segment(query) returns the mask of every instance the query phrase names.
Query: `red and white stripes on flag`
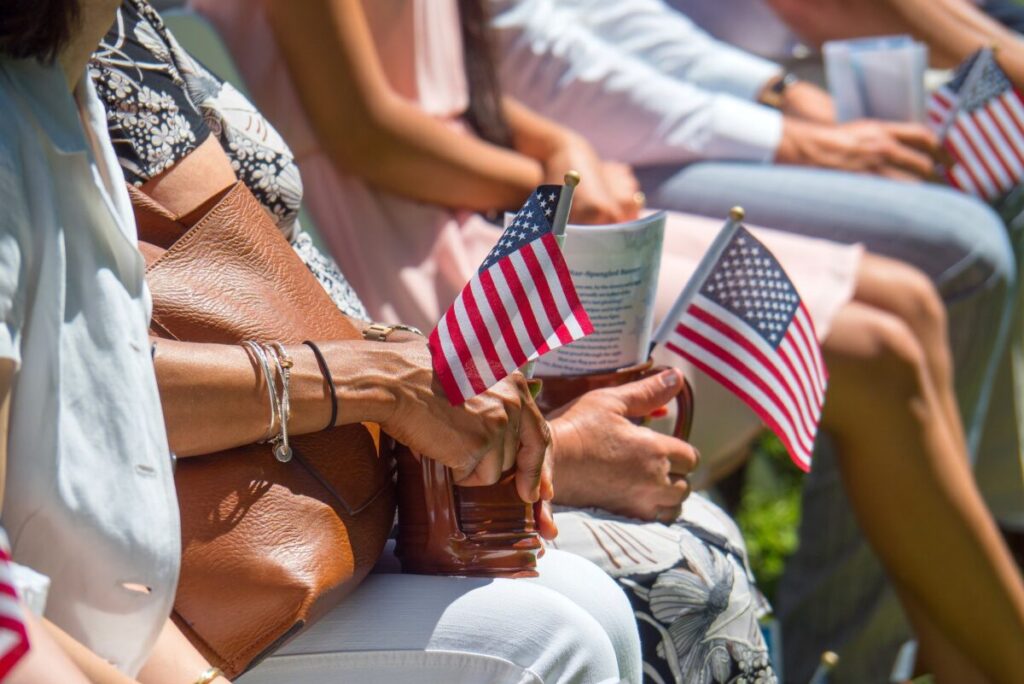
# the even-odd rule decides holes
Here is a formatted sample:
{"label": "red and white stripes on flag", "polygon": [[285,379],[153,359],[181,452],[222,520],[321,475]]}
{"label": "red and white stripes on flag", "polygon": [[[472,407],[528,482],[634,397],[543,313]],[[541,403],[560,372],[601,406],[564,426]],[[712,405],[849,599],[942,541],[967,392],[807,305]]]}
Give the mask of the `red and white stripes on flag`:
{"label": "red and white stripes on flag", "polygon": [[777,349],[773,350],[760,339],[743,333],[743,327],[731,313],[698,294],[666,342],[666,347],[687,359],[698,368],[744,400],[780,439],[796,465],[805,471],[809,470],[827,379],[810,318],[802,304],[792,325],[793,331]]}
{"label": "red and white stripes on flag", "polygon": [[732,223],[725,228],[733,234],[724,247],[710,251],[697,271],[698,282],[687,290],[658,335],[657,340],[741,398],[782,441],[795,464],[805,471],[809,470],[827,385],[827,374],[812,321],[797,292],[772,254],[743,227]]}
{"label": "red and white stripes on flag", "polygon": [[946,179],[952,186],[990,201],[1000,198],[1024,179],[1024,101],[1020,91],[1013,86],[995,62],[990,51],[982,51],[970,59],[950,84],[935,91],[929,100],[927,110],[928,122],[940,132],[941,142],[955,162],[946,169]]}
{"label": "red and white stripes on flag", "polygon": [[0,548],[0,681],[2,681],[11,670],[29,650],[29,644],[27,632],[13,579],[10,556],[5,549]]}
{"label": "red and white stripes on flag", "polygon": [[455,406],[484,391],[521,366],[549,351],[590,334],[593,327],[578,297],[556,237],[552,234],[549,214],[546,221],[544,214],[558,203],[557,188],[552,194],[551,186],[542,186],[521,211],[478,272],[465,287],[429,337],[434,369],[450,402]]}

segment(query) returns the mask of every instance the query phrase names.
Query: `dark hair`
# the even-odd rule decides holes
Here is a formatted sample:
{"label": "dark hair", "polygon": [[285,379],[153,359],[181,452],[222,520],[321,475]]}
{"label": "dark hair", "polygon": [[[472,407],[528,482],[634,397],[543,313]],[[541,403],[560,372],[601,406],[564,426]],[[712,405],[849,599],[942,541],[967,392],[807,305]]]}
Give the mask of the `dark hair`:
{"label": "dark hair", "polygon": [[34,58],[47,63],[53,62],[72,37],[80,14],[80,0],[2,0],[0,12],[0,54],[16,58]]}
{"label": "dark hair", "polygon": [[484,0],[459,0],[465,67],[469,90],[469,104],[466,115],[467,121],[481,138],[497,145],[511,147],[512,141],[511,130],[505,118],[489,24],[489,15],[484,5]]}

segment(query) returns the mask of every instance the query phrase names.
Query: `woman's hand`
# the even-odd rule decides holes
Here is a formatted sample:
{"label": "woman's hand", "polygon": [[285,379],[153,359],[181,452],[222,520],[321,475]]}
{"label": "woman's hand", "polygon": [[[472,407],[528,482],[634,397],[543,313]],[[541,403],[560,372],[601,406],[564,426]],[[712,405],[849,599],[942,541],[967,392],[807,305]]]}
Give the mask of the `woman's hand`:
{"label": "woman's hand", "polygon": [[631,166],[625,163],[604,161],[602,165],[602,177],[606,188],[612,200],[618,208],[620,221],[630,221],[638,218],[639,212],[643,207],[643,195],[640,191],[640,186]]}
{"label": "woman's hand", "polygon": [[551,422],[554,443],[553,454],[554,481],[557,487],[556,503],[581,507],[594,506],[627,516],[670,523],[677,519],[682,503],[691,490],[685,476],[695,468],[699,458],[697,451],[687,443],[635,424],[628,419],[644,417],[673,400],[684,386],[681,371],[672,369],[646,379],[618,387],[589,392],[556,413]]}
{"label": "woman's hand", "polygon": [[566,171],[575,170],[579,172],[581,181],[574,194],[570,220],[575,223],[588,224],[607,224],[631,220],[636,217],[637,206],[633,199],[638,187],[629,167],[621,164],[613,164],[602,161],[590,144],[580,136],[567,132],[544,161],[545,182],[563,184]]}
{"label": "woman's hand", "polygon": [[[518,371],[460,406],[451,406],[434,373],[426,340],[418,335],[396,342],[366,343],[368,353],[361,365],[359,384],[374,383],[386,394],[366,419],[379,423],[384,431],[419,454],[433,459],[451,468],[457,483],[467,486],[494,484],[505,471],[515,468],[517,489],[522,499],[528,503],[552,497],[550,476],[543,468],[551,437],[548,425],[533,400],[525,378]],[[345,403],[344,388],[340,402]]]}

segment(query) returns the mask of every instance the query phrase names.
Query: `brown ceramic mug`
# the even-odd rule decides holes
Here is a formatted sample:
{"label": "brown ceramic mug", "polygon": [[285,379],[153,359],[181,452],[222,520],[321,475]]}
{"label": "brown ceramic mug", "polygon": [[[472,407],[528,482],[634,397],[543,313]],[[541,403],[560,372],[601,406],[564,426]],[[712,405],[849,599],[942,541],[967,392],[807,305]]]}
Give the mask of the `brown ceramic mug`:
{"label": "brown ceramic mug", "polygon": [[[405,448],[398,451],[399,528],[396,552],[406,573],[495,577],[536,577],[536,559],[544,548],[536,529],[533,507],[519,499],[512,472],[505,473],[497,484],[485,487],[462,487],[454,484],[450,469],[426,458],[418,459]],[[591,390],[618,386],[648,377],[665,369],[649,361],[619,371],[583,376],[542,377],[543,388],[536,400],[543,413],[560,407]],[[683,440],[689,434],[693,410],[692,393],[687,383],[676,399],[678,412],[673,434]]]}

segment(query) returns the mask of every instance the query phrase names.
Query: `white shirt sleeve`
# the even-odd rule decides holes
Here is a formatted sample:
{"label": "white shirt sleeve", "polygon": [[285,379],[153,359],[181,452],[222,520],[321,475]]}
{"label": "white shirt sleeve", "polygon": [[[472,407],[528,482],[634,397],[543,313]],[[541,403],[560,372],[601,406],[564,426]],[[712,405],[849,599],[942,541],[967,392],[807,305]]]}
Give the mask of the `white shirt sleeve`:
{"label": "white shirt sleeve", "polygon": [[780,113],[728,92],[714,92],[661,72],[645,60],[625,52],[583,26],[576,12],[547,0],[492,0],[492,8],[498,10],[492,23],[498,35],[501,83],[504,90],[530,107],[585,135],[603,156],[635,165],[685,163],[707,159],[722,159],[770,162],[781,137],[782,121]]}
{"label": "white shirt sleeve", "polygon": [[752,101],[769,80],[783,71],[779,65],[732,46],[713,37],[682,13],[670,7],[662,0],[564,0],[564,6],[572,7],[579,23],[601,38],[623,51],[648,63],[661,73],[714,92],[731,94]]}
{"label": "white shirt sleeve", "polygon": [[24,292],[20,285],[23,278],[23,243],[27,218],[23,185],[14,152],[9,147],[7,141],[0,138],[0,223],[0,358],[12,359],[17,365],[21,362],[20,344],[24,299]]}

